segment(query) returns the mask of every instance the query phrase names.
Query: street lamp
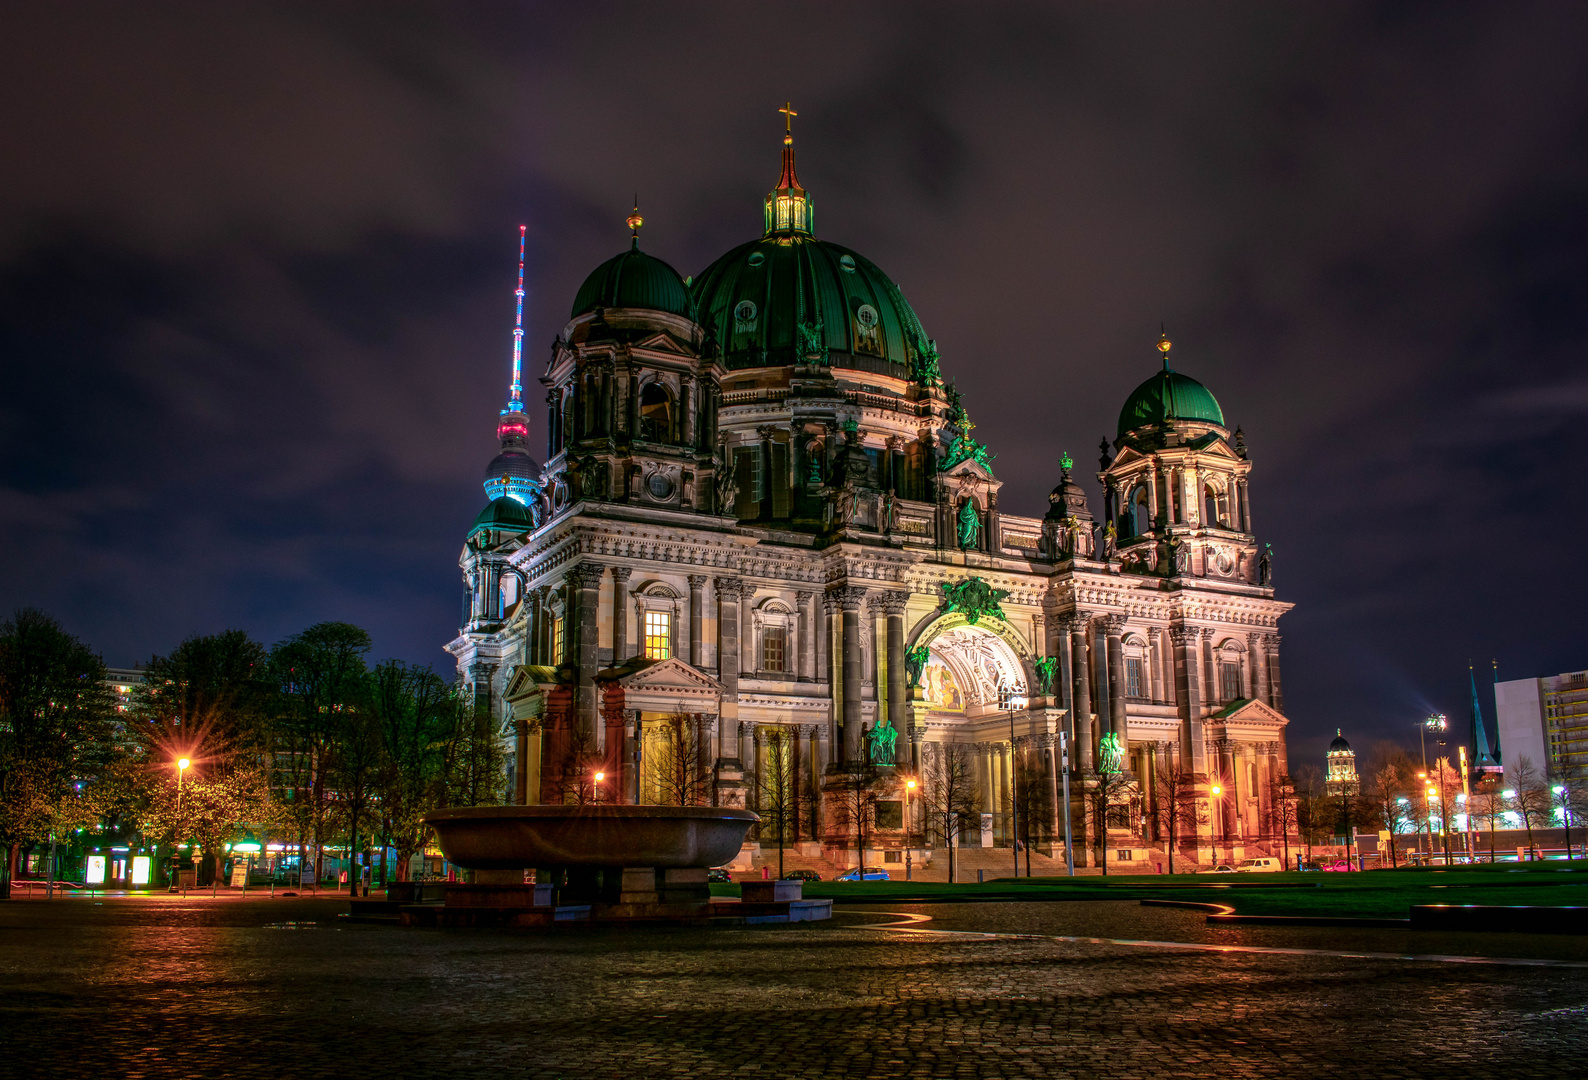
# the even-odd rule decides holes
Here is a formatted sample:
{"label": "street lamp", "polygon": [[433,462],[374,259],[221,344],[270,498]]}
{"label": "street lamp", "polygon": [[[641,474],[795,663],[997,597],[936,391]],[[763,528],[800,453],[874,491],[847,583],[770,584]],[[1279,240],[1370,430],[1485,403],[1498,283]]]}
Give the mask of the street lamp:
{"label": "street lamp", "polygon": [[1223,791],[1219,784],[1215,783],[1210,786],[1210,795],[1214,802],[1214,815],[1210,820],[1210,853],[1213,857],[1212,862],[1217,866],[1217,858],[1216,841],[1214,829],[1214,823],[1220,813],[1217,807],[1217,800]]}
{"label": "street lamp", "polygon": [[600,802],[600,790],[599,785],[604,779],[605,775],[603,771],[596,771],[593,776],[594,785],[593,794],[593,800],[596,804]]}
{"label": "street lamp", "polygon": [[[1422,752],[1422,760],[1424,771],[1428,768],[1426,756],[1426,734],[1432,732],[1441,735],[1448,730],[1448,719],[1445,714],[1432,714],[1420,723],[1420,741]],[[1440,746],[1444,745],[1443,739],[1438,739],[1435,743]]]}
{"label": "street lamp", "polygon": [[910,842],[910,836],[913,819],[911,800],[911,796],[917,788],[917,780],[913,778],[907,778],[905,782],[904,834],[906,881],[912,880],[913,863]]}
{"label": "street lamp", "polygon": [[1028,700],[1021,696],[1011,696],[1009,700],[1010,708],[1008,712],[1010,724],[1011,738],[1010,769],[1011,823],[1012,851],[1014,863],[1014,876],[1018,880],[1019,874],[1020,855],[1017,766],[1018,762],[1017,754],[1015,721],[1016,711],[1025,709]]}

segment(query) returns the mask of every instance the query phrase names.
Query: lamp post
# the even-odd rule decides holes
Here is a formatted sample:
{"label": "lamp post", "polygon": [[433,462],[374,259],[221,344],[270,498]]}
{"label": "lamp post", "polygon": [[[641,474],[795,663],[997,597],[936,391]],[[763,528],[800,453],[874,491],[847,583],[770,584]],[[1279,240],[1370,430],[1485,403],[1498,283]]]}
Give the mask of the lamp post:
{"label": "lamp post", "polygon": [[1570,833],[1571,823],[1569,790],[1563,785],[1554,785],[1551,790],[1559,801],[1562,818],[1567,858],[1569,862],[1573,859]]}
{"label": "lamp post", "polygon": [[[1427,820],[1429,861],[1432,865],[1434,852],[1434,843],[1432,834],[1433,812],[1437,789],[1430,785],[1425,791],[1425,815]],[[1443,833],[1443,821],[1441,821],[1441,830]]]}
{"label": "lamp post", "polygon": [[1214,814],[1210,817],[1210,852],[1213,864],[1217,865],[1217,855],[1215,829],[1215,822],[1219,815],[1217,802],[1222,790],[1219,784],[1215,783],[1210,786],[1211,805]]}
{"label": "lamp post", "polygon": [[1019,697],[1011,697],[1009,715],[1011,738],[1010,767],[1011,823],[1012,848],[1015,879],[1019,878],[1020,858],[1018,795],[1017,757],[1015,717],[1017,710],[1023,710],[1026,704],[1026,699]]}
{"label": "lamp post", "polygon": [[1061,770],[1063,786],[1063,812],[1066,862],[1068,876],[1073,877],[1075,873],[1073,856],[1072,835],[1072,820],[1069,778],[1070,770],[1067,732],[1061,728],[1059,735],[1059,742],[1061,758]]}
{"label": "lamp post", "polygon": [[[178,773],[178,791],[176,807],[178,827],[181,828],[181,810],[184,774],[191,764],[190,758],[182,757],[175,762]],[[178,865],[177,872],[180,878],[181,869]],[[184,886],[184,897],[186,895]]]}
{"label": "lamp post", "polygon": [[906,881],[912,880],[913,865],[910,844],[910,838],[913,820],[911,797],[917,787],[917,780],[913,778],[908,778],[905,783],[904,830]]}
{"label": "lamp post", "polygon": [[600,785],[604,779],[604,771],[598,771],[593,774],[593,786],[592,801],[598,805],[600,801]]}

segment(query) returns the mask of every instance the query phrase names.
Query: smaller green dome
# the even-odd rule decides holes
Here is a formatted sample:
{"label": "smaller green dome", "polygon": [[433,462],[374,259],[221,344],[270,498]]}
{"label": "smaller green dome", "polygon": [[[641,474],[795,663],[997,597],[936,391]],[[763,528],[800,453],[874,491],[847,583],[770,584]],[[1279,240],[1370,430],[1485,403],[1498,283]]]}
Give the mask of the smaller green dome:
{"label": "smaller green dome", "polygon": [[693,319],[694,307],[689,291],[682,278],[670,265],[643,252],[638,248],[636,239],[630,249],[605,262],[589,275],[577,292],[570,318],[593,312],[597,308],[637,308],[661,311]]}
{"label": "smaller green dome", "polygon": [[489,503],[476,518],[469,532],[470,537],[481,530],[492,529],[514,532],[529,532],[538,526],[532,508],[508,496],[502,496]]}
{"label": "smaller green dome", "polygon": [[1166,367],[1138,386],[1128,398],[1119,416],[1117,436],[1122,438],[1132,430],[1173,420],[1199,421],[1224,426],[1225,422],[1221,407],[1210,391],[1198,381]]}

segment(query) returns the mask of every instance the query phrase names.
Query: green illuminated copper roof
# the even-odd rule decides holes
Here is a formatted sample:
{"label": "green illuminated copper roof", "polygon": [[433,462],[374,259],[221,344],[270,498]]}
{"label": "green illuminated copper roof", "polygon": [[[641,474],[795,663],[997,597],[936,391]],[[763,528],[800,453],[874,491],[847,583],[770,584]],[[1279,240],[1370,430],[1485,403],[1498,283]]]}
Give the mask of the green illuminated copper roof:
{"label": "green illuminated copper roof", "polygon": [[636,239],[630,249],[600,265],[589,275],[576,294],[570,317],[575,318],[598,308],[640,308],[661,311],[690,318],[694,318],[694,308],[689,291],[681,277],[670,265],[639,250]]}
{"label": "green illuminated copper roof", "polygon": [[1220,406],[1210,391],[1193,378],[1166,368],[1138,386],[1130,395],[1120,413],[1118,424],[1118,438],[1137,428],[1164,423],[1170,419],[1200,421],[1224,426],[1224,417]]}
{"label": "green illuminated copper roof", "polygon": [[510,497],[504,496],[491,501],[477,516],[469,532],[470,537],[484,529],[497,529],[512,532],[527,532],[535,529],[535,522],[530,508]]}
{"label": "green illuminated copper roof", "polygon": [[909,377],[912,356],[928,342],[920,322],[897,286],[873,263],[849,249],[793,231],[772,234],[731,249],[702,272],[692,285],[701,323],[714,335],[729,369],[808,363],[813,350],[807,334],[820,343],[821,363]]}

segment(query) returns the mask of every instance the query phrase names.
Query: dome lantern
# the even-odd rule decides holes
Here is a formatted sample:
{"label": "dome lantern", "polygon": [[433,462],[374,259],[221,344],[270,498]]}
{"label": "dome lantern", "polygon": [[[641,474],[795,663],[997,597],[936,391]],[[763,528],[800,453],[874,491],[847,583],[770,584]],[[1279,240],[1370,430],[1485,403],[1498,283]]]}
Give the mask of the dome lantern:
{"label": "dome lantern", "polygon": [[782,156],[782,169],[776,188],[765,197],[765,235],[769,237],[778,234],[813,236],[814,232],[814,207],[808,192],[799,185],[795,170],[795,161],[791,127],[792,116],[798,115],[788,103],[778,111],[786,115],[786,128]]}

